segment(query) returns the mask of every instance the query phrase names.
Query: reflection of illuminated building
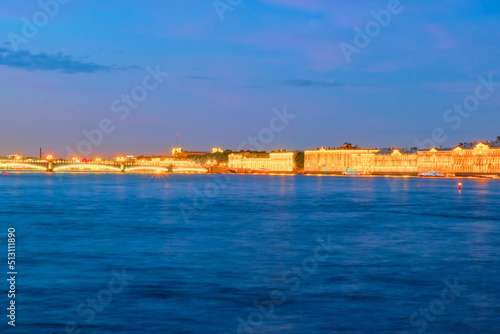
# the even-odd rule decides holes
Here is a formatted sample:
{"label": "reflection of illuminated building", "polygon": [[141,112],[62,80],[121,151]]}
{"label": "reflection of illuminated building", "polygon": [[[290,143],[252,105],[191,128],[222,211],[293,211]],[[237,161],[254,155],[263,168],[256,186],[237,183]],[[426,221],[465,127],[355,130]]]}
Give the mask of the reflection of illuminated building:
{"label": "reflection of illuminated building", "polygon": [[238,153],[229,155],[228,167],[239,172],[247,172],[251,171],[264,172],[293,172],[297,170],[296,158],[299,153],[298,151],[291,152],[283,151],[276,151],[278,152],[264,153]]}
{"label": "reflection of illuminated building", "polygon": [[488,143],[479,143],[461,144],[453,149],[436,149],[418,150],[414,148],[409,150],[397,149],[386,149],[382,150],[362,149],[350,146],[334,149],[321,148],[316,150],[305,151],[305,164],[304,168],[306,172],[322,172],[341,173],[347,170],[354,170],[366,174],[415,174],[427,171],[433,171],[446,174],[500,174],[500,141]]}

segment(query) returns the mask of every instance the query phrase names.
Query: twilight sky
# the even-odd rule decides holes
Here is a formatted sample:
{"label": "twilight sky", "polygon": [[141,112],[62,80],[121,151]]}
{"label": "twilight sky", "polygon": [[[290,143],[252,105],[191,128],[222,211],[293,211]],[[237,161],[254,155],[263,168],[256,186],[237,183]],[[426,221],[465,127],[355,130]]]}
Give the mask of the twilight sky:
{"label": "twilight sky", "polygon": [[[494,139],[500,132],[500,84],[483,85],[488,81],[500,82],[500,4],[494,0],[401,1],[400,5],[388,4],[396,1],[362,0],[218,0],[216,10],[213,0],[85,0],[59,0],[59,8],[47,7],[53,16],[45,14],[39,2],[34,0],[5,0],[0,3],[0,86],[0,155],[12,154],[37,155],[39,146],[59,157],[68,155],[68,146],[76,151],[79,144],[87,139],[83,130],[95,135],[87,156],[125,154],[166,154],[175,146],[177,133],[180,145],[188,150],[209,150],[215,146],[234,149],[254,135],[262,149],[309,149],[321,146],[339,146],[347,141],[366,147],[411,147],[430,139],[441,146],[451,146],[461,141]],[[283,127],[275,119],[274,108],[282,112],[285,106],[288,113],[296,116]],[[381,14],[384,26],[374,25],[372,11],[389,13],[394,11],[389,20]],[[348,62],[339,46],[357,47]],[[149,73],[157,69],[170,74],[154,80]],[[355,39],[358,29],[365,31],[367,23],[371,36]],[[101,137],[94,132],[104,121],[106,131]],[[452,105],[465,103],[469,106],[460,113]],[[36,34],[29,27],[35,18],[38,25]],[[276,129],[269,140],[270,127]],[[134,102],[131,92],[141,100]],[[52,5],[55,0],[41,0]],[[129,94],[129,101],[121,100]]]}

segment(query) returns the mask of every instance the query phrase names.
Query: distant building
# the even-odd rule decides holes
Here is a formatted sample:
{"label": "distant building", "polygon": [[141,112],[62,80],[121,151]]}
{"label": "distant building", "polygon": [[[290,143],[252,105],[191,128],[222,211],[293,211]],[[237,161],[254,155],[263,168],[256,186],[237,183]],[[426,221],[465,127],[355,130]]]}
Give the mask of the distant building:
{"label": "distant building", "polygon": [[173,148],[172,151],[172,156],[175,156],[182,153],[183,151],[183,149],[181,148]]}
{"label": "distant building", "polygon": [[126,155],[128,156],[119,156],[114,158],[115,161],[121,163],[131,163],[135,162],[136,158],[135,157],[131,155]]}
{"label": "distant building", "polygon": [[458,146],[452,150],[453,162],[455,173],[466,174],[491,174],[500,173],[500,140],[492,143],[479,143],[463,144]]}
{"label": "distant building", "polygon": [[[397,149],[381,150],[373,155],[373,165],[366,169],[365,171],[369,173],[380,174],[399,174],[397,173],[407,174],[418,173],[417,163],[418,157],[416,148],[407,150],[403,149]],[[367,157],[369,161],[372,159]]]}
{"label": "distant building", "polygon": [[436,148],[423,150],[411,149],[361,149],[350,145],[332,149],[321,148],[305,151],[305,171],[315,173],[326,172],[339,174],[349,170],[353,170],[365,174],[415,174],[426,171],[433,171],[446,174],[500,174],[500,137],[496,142],[480,143],[462,143],[453,149]]}
{"label": "distant building", "polygon": [[213,149],[212,147],[212,152],[210,153],[222,153],[223,151],[223,149],[218,147],[214,147]]}
{"label": "distant building", "polygon": [[290,152],[284,151],[276,151],[278,152],[264,153],[258,153],[254,154],[248,153],[234,153],[229,155],[228,167],[238,172],[293,172],[297,171],[296,158],[299,152],[297,151]]}
{"label": "distant building", "polygon": [[304,164],[304,170],[314,172],[336,172],[340,173],[347,170],[352,169],[354,165],[359,168],[363,167],[363,169],[370,168],[374,163],[371,157],[380,150],[374,149],[364,149],[354,148],[349,144],[345,143],[343,147],[334,149],[322,147],[315,150],[309,150],[304,152],[305,157]]}
{"label": "distant building", "polygon": [[190,157],[195,156],[204,155],[208,153],[206,152],[191,152],[185,151],[181,148],[173,148],[172,151],[172,156],[177,159],[186,159]]}
{"label": "distant building", "polygon": [[417,169],[419,172],[428,171],[434,171],[443,173],[448,174],[452,174],[456,172],[455,163],[452,149],[449,148],[445,149],[441,149],[433,148],[419,151],[418,152]]}

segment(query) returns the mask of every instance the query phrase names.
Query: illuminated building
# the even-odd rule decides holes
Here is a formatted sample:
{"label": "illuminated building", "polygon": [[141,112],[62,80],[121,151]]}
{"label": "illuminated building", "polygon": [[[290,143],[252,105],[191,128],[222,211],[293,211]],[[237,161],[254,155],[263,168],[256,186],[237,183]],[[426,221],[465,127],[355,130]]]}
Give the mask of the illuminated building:
{"label": "illuminated building", "polygon": [[474,145],[468,144],[463,144],[455,148],[452,152],[453,158],[454,172],[458,174],[495,174],[500,173],[500,141],[492,143],[479,143]]}
{"label": "illuminated building", "polygon": [[270,171],[269,167],[270,157],[268,153],[260,154],[242,153],[244,154],[233,154],[228,155],[228,166],[233,169],[239,172],[258,170],[265,170]]}
{"label": "illuminated building", "polygon": [[210,153],[222,153],[223,151],[223,149],[218,147],[214,147],[213,149],[212,147],[212,152]]}
{"label": "illuminated building", "polygon": [[400,174],[398,173],[407,174],[418,173],[417,162],[418,158],[417,149],[406,150],[402,149],[393,149],[381,150],[373,155],[373,166],[366,171],[372,174],[382,174],[386,175],[393,174]]}
{"label": "illuminated building", "polygon": [[175,155],[179,154],[183,152],[183,149],[181,148],[173,148],[172,151],[172,156],[177,156]]}
{"label": "illuminated building", "polygon": [[455,173],[454,156],[453,158],[452,149],[439,149],[434,148],[426,150],[422,150],[418,152],[417,169],[419,172],[428,171],[434,171],[447,174],[451,174]]}
{"label": "illuminated building", "polygon": [[238,153],[229,155],[228,167],[238,172],[285,172],[289,173],[297,171],[298,167],[296,162],[299,152],[297,151],[290,152],[284,151],[276,151],[278,152],[264,153]]}
{"label": "illuminated building", "polygon": [[488,174],[500,174],[500,139],[495,142],[483,143],[473,143],[461,144],[453,149],[434,148],[425,150],[409,149],[361,149],[345,143],[344,147],[331,149],[321,148],[314,150],[305,151],[305,172],[341,174],[348,170],[353,170],[363,174],[386,175],[394,174],[409,175],[415,175],[422,172],[431,171],[442,173],[446,175],[455,174],[465,175]]}
{"label": "illuminated building", "polygon": [[356,166],[359,170],[367,170],[373,166],[373,154],[379,151],[375,149],[361,149],[346,143],[343,147],[334,149],[321,147],[316,150],[309,150],[304,152],[305,157],[304,166],[305,171],[320,172],[338,172],[340,173]]}
{"label": "illuminated building", "polygon": [[172,156],[178,159],[186,159],[193,156],[205,155],[207,153],[205,152],[191,152],[185,151],[181,148],[173,148],[172,151]]}

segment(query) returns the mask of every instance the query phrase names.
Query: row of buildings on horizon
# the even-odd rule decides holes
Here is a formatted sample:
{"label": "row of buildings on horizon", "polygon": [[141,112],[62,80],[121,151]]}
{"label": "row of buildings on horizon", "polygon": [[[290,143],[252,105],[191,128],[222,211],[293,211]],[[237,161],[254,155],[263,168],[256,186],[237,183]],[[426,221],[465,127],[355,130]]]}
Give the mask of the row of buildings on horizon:
{"label": "row of buildings on horizon", "polygon": [[346,143],[342,147],[332,148],[323,147],[302,152],[296,151],[291,152],[279,151],[268,153],[231,153],[228,158],[228,168],[235,172],[258,173],[298,173],[321,174],[343,174],[354,173],[362,175],[416,175],[430,171],[447,175],[482,175],[500,174],[500,136],[496,141],[486,142],[462,143],[453,148],[441,148],[419,149],[415,147],[407,149],[397,148],[376,149],[362,148]]}
{"label": "row of buildings on horizon", "polygon": [[[310,174],[385,175],[416,175],[427,172],[433,172],[451,176],[484,175],[500,175],[500,136],[495,141],[483,142],[461,143],[453,148],[441,148],[419,149],[415,147],[407,149],[399,148],[387,148],[383,149],[363,148],[347,143],[340,147],[333,148],[321,147],[316,149],[303,151],[292,151],[280,150],[269,152],[224,150],[218,147],[214,148],[209,152],[197,152],[187,151],[179,147],[173,148],[171,155],[146,157],[122,156],[108,159],[76,157],[71,158],[71,163],[109,164],[168,167],[172,170],[176,168],[199,168],[213,173]],[[65,159],[56,159],[49,154],[45,159],[39,158],[38,162],[65,162]],[[21,161],[23,157],[11,156],[13,160],[17,159]]]}
{"label": "row of buildings on horizon", "polygon": [[415,147],[411,148],[389,148],[381,149],[363,148],[346,143],[340,147],[321,147],[316,149],[303,151],[293,151],[279,150],[271,152],[242,151],[236,152],[213,147],[212,152],[191,152],[178,148],[173,148],[171,158],[183,160],[188,159],[193,159],[203,164],[203,157],[208,157],[213,172],[248,173],[265,173],[343,174],[351,172],[362,175],[417,175],[421,173],[431,171],[448,175],[457,175],[500,174],[500,136],[495,141],[462,143],[453,148],[441,148],[419,149]]}

